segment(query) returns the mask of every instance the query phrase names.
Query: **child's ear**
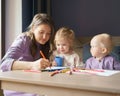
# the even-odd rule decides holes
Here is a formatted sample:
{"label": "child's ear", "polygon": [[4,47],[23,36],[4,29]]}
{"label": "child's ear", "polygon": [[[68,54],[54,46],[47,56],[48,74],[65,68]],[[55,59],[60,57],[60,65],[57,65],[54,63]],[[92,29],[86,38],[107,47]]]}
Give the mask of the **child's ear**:
{"label": "child's ear", "polygon": [[107,48],[102,48],[102,53],[107,53]]}

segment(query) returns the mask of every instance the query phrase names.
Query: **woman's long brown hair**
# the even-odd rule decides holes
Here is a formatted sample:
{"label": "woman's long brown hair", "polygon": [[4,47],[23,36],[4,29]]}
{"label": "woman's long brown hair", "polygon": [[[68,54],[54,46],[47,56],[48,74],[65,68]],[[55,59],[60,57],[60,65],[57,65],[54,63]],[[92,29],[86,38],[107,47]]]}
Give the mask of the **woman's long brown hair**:
{"label": "woman's long brown hair", "polygon": [[36,41],[34,35],[34,33],[32,31],[33,26],[35,28],[42,24],[48,24],[50,26],[51,30],[51,36],[49,41],[47,41],[52,43],[53,42],[54,34],[54,24],[52,18],[46,14],[42,13],[39,13],[35,15],[31,23],[28,27],[28,29],[26,33],[25,34],[30,37],[31,41],[32,41],[30,47],[30,51],[33,57],[35,56],[37,48]]}

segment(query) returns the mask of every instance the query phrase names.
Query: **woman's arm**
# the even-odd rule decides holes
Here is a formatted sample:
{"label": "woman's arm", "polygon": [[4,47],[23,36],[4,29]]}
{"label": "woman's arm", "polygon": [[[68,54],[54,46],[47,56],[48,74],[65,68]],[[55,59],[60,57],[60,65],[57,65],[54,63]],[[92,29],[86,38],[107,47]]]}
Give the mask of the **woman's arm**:
{"label": "woman's arm", "polygon": [[28,61],[14,61],[12,65],[12,70],[39,70],[44,69],[49,66],[50,66],[49,60],[47,59],[41,58],[35,61],[30,61],[32,62]]}

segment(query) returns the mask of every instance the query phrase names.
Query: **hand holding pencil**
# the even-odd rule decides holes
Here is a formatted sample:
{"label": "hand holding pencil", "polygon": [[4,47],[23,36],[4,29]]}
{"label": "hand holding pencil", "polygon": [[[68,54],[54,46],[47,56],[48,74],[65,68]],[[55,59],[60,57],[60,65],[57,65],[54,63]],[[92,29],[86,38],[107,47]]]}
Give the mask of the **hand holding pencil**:
{"label": "hand holding pencil", "polygon": [[[45,69],[45,68],[50,66],[50,63],[48,59],[46,59],[46,58],[42,52],[43,51],[40,51],[40,55],[44,58],[41,58],[33,62],[31,62],[31,65],[29,69],[32,70],[36,70],[40,71],[41,69]],[[33,65],[33,63],[34,63],[34,64]]]}
{"label": "hand holding pencil", "polygon": [[[43,61],[43,65],[41,65],[41,68],[45,69],[47,67],[51,67],[51,64],[46,58],[42,51],[40,49],[40,54],[43,58],[44,62]],[[46,60],[45,61],[45,59],[46,59]]]}
{"label": "hand holding pencil", "polygon": [[32,70],[36,70],[41,71],[39,70],[44,69],[50,65],[50,63],[48,59],[41,58],[33,62],[31,62],[31,68],[28,69]]}

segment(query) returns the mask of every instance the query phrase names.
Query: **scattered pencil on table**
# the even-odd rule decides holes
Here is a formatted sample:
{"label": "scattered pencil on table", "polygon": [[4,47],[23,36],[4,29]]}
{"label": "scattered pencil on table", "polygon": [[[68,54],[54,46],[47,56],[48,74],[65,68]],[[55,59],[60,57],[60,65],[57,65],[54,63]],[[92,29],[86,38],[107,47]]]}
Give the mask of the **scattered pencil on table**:
{"label": "scattered pencil on table", "polygon": [[75,70],[74,69],[73,67],[70,67],[69,75],[72,75],[73,72],[71,72]]}
{"label": "scattered pencil on table", "polygon": [[42,71],[32,70],[22,70],[25,72],[31,72],[40,73]]}
{"label": "scattered pencil on table", "polygon": [[[59,73],[66,73],[66,72],[71,70],[67,68],[67,69],[60,70],[56,70],[50,73],[50,76],[53,76]],[[72,73],[71,72],[71,74],[72,74]]]}
{"label": "scattered pencil on table", "polygon": [[57,70],[53,72],[51,72],[50,76],[55,76],[53,75],[57,74],[61,72]]}
{"label": "scattered pencil on table", "polygon": [[104,72],[104,70],[101,70],[97,69],[95,70],[96,69],[92,70],[92,71],[99,72]]}
{"label": "scattered pencil on table", "polygon": [[42,51],[40,49],[40,53],[42,57],[46,59],[46,58]]}
{"label": "scattered pencil on table", "polygon": [[70,75],[72,75],[72,71],[70,69],[69,74]]}

